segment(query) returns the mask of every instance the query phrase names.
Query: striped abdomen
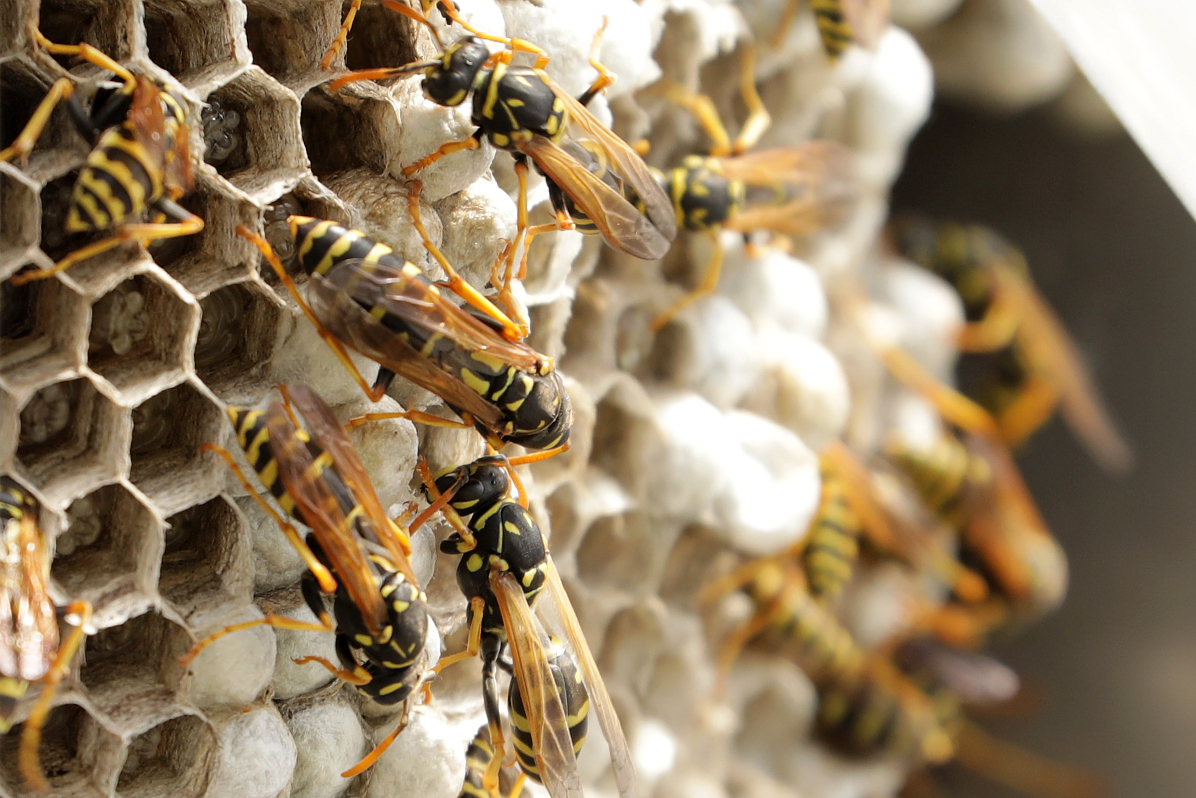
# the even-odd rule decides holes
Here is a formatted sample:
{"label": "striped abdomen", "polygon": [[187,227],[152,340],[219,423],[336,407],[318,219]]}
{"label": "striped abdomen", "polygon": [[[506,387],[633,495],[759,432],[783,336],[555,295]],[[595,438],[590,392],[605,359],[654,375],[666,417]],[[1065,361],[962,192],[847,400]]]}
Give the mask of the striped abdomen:
{"label": "striped abdomen", "polygon": [[900,471],[910,480],[924,506],[942,521],[957,529],[964,523],[964,500],[970,487],[977,480],[984,480],[988,469],[983,461],[973,457],[962,442],[953,435],[943,433],[930,451],[922,452],[899,445],[888,447],[887,454]]}
{"label": "striped abdomen", "polygon": [[457,798],[493,798],[484,786],[484,776],[494,756],[494,750],[488,738],[488,726],[482,725],[466,752],[466,770],[462,790]]}
{"label": "striped abdomen", "polygon": [[[564,709],[575,754],[580,752],[585,740],[588,722],[589,696],[577,664],[561,642],[553,637],[546,652],[556,689]],[[513,735],[515,752],[521,767],[528,776],[537,782],[541,780],[533,749],[530,726],[517,681],[512,679],[508,699],[509,714]]]}
{"label": "striped abdomen", "polygon": [[712,160],[698,156],[688,156],[682,165],[669,171],[665,176],[664,188],[673,203],[678,225],[692,231],[704,231],[720,225],[743,207],[746,187],[740,180],[732,181],[711,168]]}
{"label": "striped abdomen", "polygon": [[801,553],[801,560],[812,595],[823,600],[832,600],[841,595],[854,570],[858,558],[861,521],[851,506],[842,482],[831,470],[823,468],[822,473],[822,494],[818,511],[807,535],[805,546]]}
{"label": "striped abdomen", "polygon": [[842,0],[810,0],[810,5],[815,17],[825,51],[833,58],[838,58],[854,42],[855,34],[852,26],[844,15]]}

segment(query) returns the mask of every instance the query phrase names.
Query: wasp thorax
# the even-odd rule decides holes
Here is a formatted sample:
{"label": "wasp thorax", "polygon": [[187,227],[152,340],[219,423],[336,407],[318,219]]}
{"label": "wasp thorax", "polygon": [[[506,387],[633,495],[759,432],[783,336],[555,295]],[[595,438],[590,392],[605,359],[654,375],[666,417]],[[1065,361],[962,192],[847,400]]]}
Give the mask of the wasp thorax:
{"label": "wasp thorax", "polygon": [[501,464],[495,463],[476,463],[467,467],[454,469],[436,480],[437,489],[443,492],[460,483],[453,496],[452,503],[459,511],[466,511],[471,507],[494,502],[506,495],[510,489],[510,478]]}
{"label": "wasp thorax", "polygon": [[506,439],[530,449],[543,450],[555,448],[562,445],[568,441],[573,422],[573,413],[570,398],[558,373],[554,372],[538,380],[519,411],[519,428]]}
{"label": "wasp thorax", "polygon": [[446,50],[439,66],[429,69],[422,86],[425,97],[438,104],[451,107],[459,105],[465,100],[473,86],[476,77],[490,56],[490,51],[478,37],[468,36],[455,43]]}

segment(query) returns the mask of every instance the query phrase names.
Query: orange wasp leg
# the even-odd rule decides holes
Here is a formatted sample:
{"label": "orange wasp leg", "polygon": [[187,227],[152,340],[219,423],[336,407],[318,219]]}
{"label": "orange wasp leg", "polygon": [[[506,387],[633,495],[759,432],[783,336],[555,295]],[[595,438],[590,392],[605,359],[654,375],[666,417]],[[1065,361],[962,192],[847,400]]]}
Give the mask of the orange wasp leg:
{"label": "orange wasp leg", "polygon": [[73,94],[74,89],[72,80],[66,76],[55,81],[48,93],[35,110],[28,123],[10,146],[0,151],[0,161],[6,162],[18,157],[23,166],[27,165],[28,156],[49,120],[56,105]]}
{"label": "orange wasp leg", "polygon": [[714,251],[706,268],[706,272],[701,284],[696,288],[683,296],[668,309],[655,317],[650,324],[651,332],[657,332],[680,313],[684,309],[698,300],[713,293],[718,285],[725,253],[719,238],[719,230],[715,228],[707,231],[713,243]]}
{"label": "orange wasp leg", "polygon": [[391,745],[397,737],[405,728],[408,721],[404,712],[404,718],[393,731],[388,734],[374,749],[355,765],[341,774],[341,778],[353,778],[373,766]]}
{"label": "orange wasp leg", "polygon": [[235,632],[262,626],[293,631],[330,632],[336,631],[333,621],[329,613],[325,612],[321,614],[321,623],[307,622],[272,613],[267,614],[264,618],[227,626],[209,635],[198,642],[187,654],[180,658],[180,663],[185,666],[190,664],[202,651],[217,640]]}
{"label": "orange wasp leg", "polygon": [[42,680],[42,691],[24,724],[18,750],[18,766],[27,784],[34,790],[41,792],[48,790],[49,786],[40,768],[38,752],[44,726],[52,707],[53,699],[62,680],[69,670],[71,661],[83,642],[92,614],[91,603],[84,601],[76,601],[67,605],[65,612],[67,622],[74,627],[60,645],[54,659]]}
{"label": "orange wasp leg", "polygon": [[438,673],[457,662],[477,656],[480,649],[482,627],[485,605],[485,599],[479,596],[471,598],[470,607],[472,615],[466,648],[460,652],[441,658],[433,670]]}
{"label": "orange wasp leg", "polygon": [[1059,401],[1059,392],[1054,383],[1044,377],[1036,375],[1028,378],[1021,387],[1015,400],[997,414],[997,423],[1001,431],[1003,441],[1011,448],[1015,448],[1049,420]]}
{"label": "orange wasp leg", "polygon": [[1106,786],[1098,776],[1077,767],[1053,761],[1013,744],[994,738],[974,724],[965,722],[955,735],[955,761],[967,769],[1023,794],[1052,798],[1093,798],[1108,794]]}

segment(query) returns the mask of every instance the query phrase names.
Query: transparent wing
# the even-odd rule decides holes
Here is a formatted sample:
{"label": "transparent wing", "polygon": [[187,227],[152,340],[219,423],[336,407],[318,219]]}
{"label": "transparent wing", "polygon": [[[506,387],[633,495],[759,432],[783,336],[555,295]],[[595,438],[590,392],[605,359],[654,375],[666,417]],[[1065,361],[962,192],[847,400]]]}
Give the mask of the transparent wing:
{"label": "transparent wing", "polygon": [[638,798],[638,789],[631,754],[620,723],[601,675],[551,556],[549,555],[546,581],[549,595],[578,662],[590,696],[591,704],[595,711],[607,742],[618,788],[621,798]]}
{"label": "transparent wing", "polygon": [[503,415],[498,407],[488,402],[461,380],[441,369],[414,349],[395,333],[369,314],[347,294],[323,278],[315,277],[309,283],[307,296],[310,307],[321,323],[341,342],[399,375],[438,395],[455,408],[470,414],[488,428],[497,429],[503,422]]}
{"label": "transparent wing", "polygon": [[592,221],[611,246],[635,257],[647,260],[660,259],[667,253],[671,242],[654,223],[637,209],[626,198],[600,179],[578,160],[546,138],[534,137],[528,141],[520,144],[520,150],[532,158],[540,169],[568,195],[582,212]]}
{"label": "transparent wing", "polygon": [[566,711],[562,703],[548,663],[541,632],[519,584],[509,572],[491,571],[490,586],[498,602],[513,659],[513,669],[527,713],[536,758],[543,784],[552,798],[584,798],[579,776]]}
{"label": "transparent wing", "polygon": [[343,585],[372,633],[380,632],[385,623],[386,609],[374,582],[373,572],[362,544],[353,531],[351,522],[342,510],[338,499],[324,479],[313,476],[320,473],[311,452],[297,434],[297,430],[282,405],[274,401],[267,411],[267,429],[281,480],[304,521],[308,524],[331,565],[338,583]]}
{"label": "transparent wing", "polygon": [[748,187],[746,207],[727,221],[728,228],[745,232],[767,230],[790,235],[806,235],[839,222],[853,211],[859,198],[854,156],[847,148],[832,142],[812,141],[799,145],[757,151],[734,157],[714,159],[713,167],[730,179],[744,182]]}
{"label": "transparent wing", "polygon": [[389,552],[395,567],[415,586],[419,583],[409,562],[410,540],[388,517],[378,498],[368,474],[347,434],[326,403],[305,383],[286,386],[286,394],[303,419],[311,436],[332,458],[334,464],[372,526],[378,542]]}

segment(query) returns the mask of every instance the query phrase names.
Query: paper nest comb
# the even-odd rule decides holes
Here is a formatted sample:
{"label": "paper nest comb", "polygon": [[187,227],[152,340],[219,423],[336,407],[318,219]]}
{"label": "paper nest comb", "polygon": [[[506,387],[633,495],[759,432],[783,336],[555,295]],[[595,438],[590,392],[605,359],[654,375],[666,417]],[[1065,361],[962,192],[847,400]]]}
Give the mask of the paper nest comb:
{"label": "paper nest comb", "polygon": [[[49,511],[57,592],[95,603],[97,630],[59,694],[41,757],[58,796],[452,798],[460,789],[466,745],[482,720],[477,663],[450,668],[378,766],[352,781],[338,777],[395,723],[317,666],[295,666],[291,657],[332,653],[332,636],[258,629],[225,637],[186,670],[177,661],[197,636],[272,610],[309,617],[296,588],[303,566],[275,526],[201,443],[228,441],[225,404],[260,404],[276,382],[306,380],[346,419],[367,403],[234,228],[263,217],[276,248],[287,246],[285,216],[299,212],[352,224],[433,270],[407,215],[402,166],[471,131],[467,108],[446,109],[423,100],[417,79],[357,84],[333,96],[317,62],[343,18],[341,0],[3,0],[0,4],[0,87],[10,124],[21,124],[63,69],[29,40],[35,24],[54,42],[90,42],[119,61],[180,82],[193,106],[193,153],[209,152],[185,205],[207,222],[203,233],[140,250],[129,245],[22,288],[4,284],[0,352],[0,467],[34,487]],[[578,413],[571,453],[536,467],[530,493],[633,746],[644,796],[845,796],[891,794],[903,780],[901,762],[847,763],[807,741],[814,691],[796,665],[751,654],[736,669],[727,701],[713,699],[713,650],[729,619],[702,619],[694,596],[704,580],[744,555],[776,551],[803,534],[819,497],[816,450],[851,423],[867,432],[893,410],[876,364],[835,330],[825,286],[859,269],[872,247],[906,143],[927,114],[932,93],[929,65],[909,34],[892,27],[873,54],[853,48],[837,66],[826,62],[808,9],[802,11],[781,47],[761,47],[756,76],[774,121],[764,145],[832,136],[858,151],[865,200],[857,216],[795,257],[771,249],[751,258],[731,235],[722,288],[652,337],[646,324],[707,261],[706,241],[682,234],[663,265],[631,261],[574,232],[539,238],[523,288],[537,349],[558,358]],[[658,167],[703,147],[700,131],[686,112],[643,90],[662,75],[706,93],[734,120],[740,47],[749,35],[766,42],[785,2],[501,0],[460,1],[464,15],[482,30],[531,40],[553,56],[548,71],[570,92],[588,85],[590,40],[608,15],[601,58],[620,80],[594,110],[628,140],[648,137]],[[477,286],[516,225],[511,160],[486,146],[436,163],[423,174],[422,216],[449,259]],[[44,268],[74,247],[61,231],[67,197],[88,148],[58,111],[26,167],[0,163],[0,280],[29,264]],[[478,436],[394,422],[367,425],[352,434],[386,504],[411,500],[417,451],[441,468],[480,455]],[[899,268],[883,287],[905,344],[941,374],[960,309],[943,284]],[[347,49],[348,67],[398,65],[433,53],[428,38],[392,11],[366,1]],[[453,580],[454,558],[435,554],[433,525],[418,538],[416,563],[451,651],[462,645],[463,602]],[[614,795],[596,730],[579,763],[590,795]],[[400,381],[392,396],[405,407],[434,407],[437,399]],[[3,741],[3,795],[18,793],[11,734]],[[545,189],[533,179],[534,222],[548,218]],[[73,68],[87,96],[99,73],[87,65]]]}

